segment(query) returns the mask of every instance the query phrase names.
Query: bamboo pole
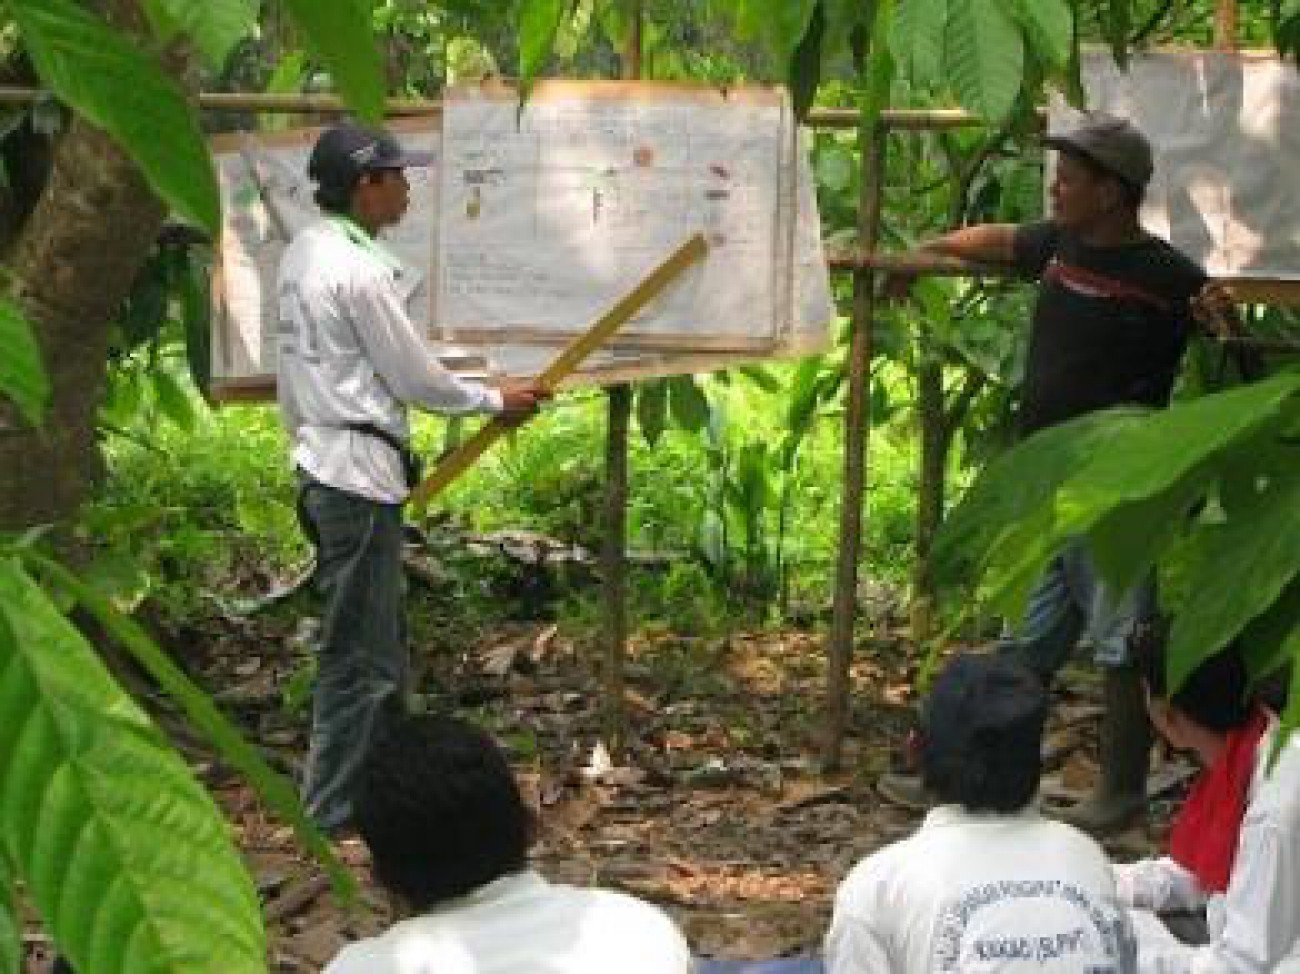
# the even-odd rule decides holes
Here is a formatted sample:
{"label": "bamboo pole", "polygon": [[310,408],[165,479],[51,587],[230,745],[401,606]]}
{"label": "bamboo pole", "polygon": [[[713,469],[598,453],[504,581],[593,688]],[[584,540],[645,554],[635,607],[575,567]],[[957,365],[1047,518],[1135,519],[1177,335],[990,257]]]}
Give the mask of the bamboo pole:
{"label": "bamboo pole", "polygon": [[[615,762],[623,759],[627,737],[627,719],[625,703],[625,664],[628,633],[627,593],[626,520],[629,485],[629,440],[633,393],[630,385],[622,383],[608,387],[605,463],[606,480],[603,516],[603,535],[600,556],[604,595],[604,625],[601,681],[602,685],[601,718],[604,742]],[[644,10],[642,0],[631,0],[629,34],[622,56],[621,75],[625,80],[641,79],[642,74]]]}
{"label": "bamboo pole", "polygon": [[[844,470],[832,621],[828,641],[828,668],[826,711],[822,751],[822,768],[828,772],[840,769],[849,708],[850,676],[857,602],[858,565],[861,543],[862,516],[869,423],[869,389],[875,306],[875,270],[866,266],[854,269],[851,343],[849,355],[849,394],[845,420]],[[863,252],[873,253],[879,240],[887,133],[882,125],[861,132],[862,172],[857,231]]]}
{"label": "bamboo pole", "polygon": [[[593,352],[612,337],[617,330],[658,295],[687,268],[706,256],[707,246],[704,237],[697,233],[687,240],[638,284],[618,301],[581,335],[568,344],[537,378],[538,384],[552,392]],[[439,463],[435,470],[416,487],[410,498],[410,506],[418,516],[424,511],[431,499],[472,466],[485,451],[513,427],[499,418],[488,423]]]}
{"label": "bamboo pole", "polygon": [[[204,92],[195,97],[198,107],[203,110],[243,111],[262,114],[347,114],[351,109],[336,95],[317,94],[234,92]],[[882,127],[895,130],[942,130],[980,126],[985,124],[979,117],[961,109],[884,109],[879,117]],[[808,124],[814,128],[835,129],[853,129],[859,124],[857,109],[815,108],[808,115]],[[414,98],[390,98],[385,103],[385,113],[390,116],[439,114],[442,110],[442,100]],[[55,97],[48,90],[29,86],[0,85],[0,105],[29,105],[41,99]]]}

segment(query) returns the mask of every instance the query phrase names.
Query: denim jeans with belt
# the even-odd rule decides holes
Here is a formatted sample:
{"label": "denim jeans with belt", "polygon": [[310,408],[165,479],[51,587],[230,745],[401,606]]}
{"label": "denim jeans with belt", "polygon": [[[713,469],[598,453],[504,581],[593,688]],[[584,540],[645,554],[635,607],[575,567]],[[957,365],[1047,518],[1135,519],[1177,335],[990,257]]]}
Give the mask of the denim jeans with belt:
{"label": "denim jeans with belt", "polygon": [[1049,563],[1030,594],[1023,621],[1014,634],[999,641],[998,650],[1012,655],[1049,684],[1085,635],[1091,645],[1096,664],[1115,668],[1130,663],[1130,640],[1138,626],[1152,621],[1157,610],[1154,577],[1148,576],[1126,593],[1118,593],[1102,579],[1084,538],[1075,538]]}
{"label": "denim jeans with belt", "polygon": [[379,715],[384,708],[402,706],[409,676],[403,598],[401,505],[376,502],[329,486],[301,474],[299,508],[304,528],[317,546],[316,586],[325,601],[313,702],[312,726],[303,789],[306,808],[320,827],[330,830],[350,822],[356,781]]}

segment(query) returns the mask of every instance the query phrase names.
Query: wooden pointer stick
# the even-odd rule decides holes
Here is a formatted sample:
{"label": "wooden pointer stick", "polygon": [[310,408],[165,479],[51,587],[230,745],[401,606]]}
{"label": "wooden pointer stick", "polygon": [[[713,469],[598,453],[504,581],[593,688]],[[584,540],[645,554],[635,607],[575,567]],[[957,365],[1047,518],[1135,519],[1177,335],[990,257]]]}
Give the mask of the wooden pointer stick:
{"label": "wooden pointer stick", "polygon": [[[702,259],[708,250],[703,235],[696,233],[613,306],[583,334],[571,341],[537,378],[537,383],[551,392],[588,357],[688,267]],[[442,460],[434,470],[411,492],[410,503],[417,516],[423,513],[430,500],[470,467],[485,451],[513,426],[495,417]]]}

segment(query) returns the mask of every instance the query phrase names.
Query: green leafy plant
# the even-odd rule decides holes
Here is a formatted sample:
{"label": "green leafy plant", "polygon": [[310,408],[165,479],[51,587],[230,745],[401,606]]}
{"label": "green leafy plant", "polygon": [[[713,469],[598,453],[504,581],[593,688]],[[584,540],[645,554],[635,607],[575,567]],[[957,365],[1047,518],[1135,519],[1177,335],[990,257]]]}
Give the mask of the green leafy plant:
{"label": "green leafy plant", "polygon": [[50,393],[49,383],[41,361],[40,351],[33,337],[30,325],[20,311],[8,300],[0,299],[0,349],[4,350],[0,358],[0,393],[10,398],[30,425],[39,425],[47,407]]}
{"label": "green leafy plant", "polygon": [[7,770],[0,788],[0,842],[34,902],[73,964],[87,971],[203,970],[236,972],[264,970],[264,939],[256,895],[216,807],[187,767],[109,675],[93,649],[11,555],[0,561],[0,692],[6,717],[0,735],[0,761]]}
{"label": "green leafy plant", "polygon": [[[346,895],[353,883],[306,817],[289,783],[270,770],[258,753],[136,624],[119,610],[120,585],[106,585],[111,597],[37,546],[40,529],[0,544],[0,753],[6,772],[0,784],[0,972],[16,971],[22,953],[15,890],[19,883],[62,951],[85,973],[265,971],[266,950],[257,897],[216,806],[150,721],[117,684],[67,612],[77,607],[140,665],[277,814],[290,822]],[[114,138],[171,208],[215,238],[219,226],[218,193],[205,141],[180,85],[152,52],[184,31],[215,65],[255,25],[249,0],[219,0],[201,5],[155,0],[146,3],[153,38],[131,38],[72,0],[4,0],[20,44],[38,79],[72,110]],[[384,84],[376,45],[356,42],[369,35],[369,10],[353,0],[325,5],[286,0],[307,42],[360,114],[373,119],[381,114]],[[120,317],[119,357],[156,343],[157,323],[175,308],[197,360],[206,359],[200,333],[206,333],[204,275],[191,254],[165,250]],[[17,302],[0,300],[0,389],[33,427],[43,422],[51,392],[34,332]],[[151,402],[183,428],[194,423],[189,398],[168,368],[151,374]]]}
{"label": "green leafy plant", "polygon": [[[1300,662],[1300,606],[1295,581],[1300,571],[1300,371],[1293,368],[1266,380],[1180,403],[1158,412],[1126,409],[1105,411],[1038,433],[986,466],[942,529],[936,554],[941,578],[958,586],[981,579],[992,605],[1017,618],[1029,590],[1048,560],[1072,537],[1086,535],[1107,580],[1123,591],[1156,566],[1165,580],[1164,605],[1173,620],[1169,648],[1171,684],[1176,685],[1207,656],[1234,639],[1242,640],[1257,676],[1268,675],[1287,661]],[[1287,719],[1294,725],[1300,701],[1293,693]]]}

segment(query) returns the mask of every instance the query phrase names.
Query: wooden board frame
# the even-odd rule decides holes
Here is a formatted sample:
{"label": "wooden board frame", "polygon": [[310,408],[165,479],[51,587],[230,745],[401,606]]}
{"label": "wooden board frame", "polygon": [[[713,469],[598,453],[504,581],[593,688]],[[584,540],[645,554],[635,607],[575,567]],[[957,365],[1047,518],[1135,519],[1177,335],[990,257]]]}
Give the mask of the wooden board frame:
{"label": "wooden board frame", "polygon": [[[691,335],[689,350],[682,348],[682,339],[672,335],[621,333],[607,346],[617,357],[584,366],[561,385],[567,387],[582,385],[603,386],[667,375],[714,371],[753,361],[794,358],[825,350],[829,327],[824,336],[799,329],[788,319],[783,334],[767,337]],[[717,106],[732,104],[780,106],[785,98],[779,86],[749,85],[731,88],[670,82],[543,80],[534,87],[530,98],[579,97],[595,100],[652,100],[656,94],[671,95],[674,100]],[[219,377],[213,380],[211,391],[213,402],[234,404],[265,402],[275,399],[274,374]],[[223,133],[209,139],[213,153],[239,151],[251,134],[265,147],[303,147],[313,142],[326,124],[270,133]],[[791,239],[781,247],[788,257],[798,253],[795,237],[798,183],[794,165],[786,165],[788,152],[783,150],[779,196]],[[430,340],[458,346],[469,352],[501,345],[502,332],[494,330],[439,328],[435,328]],[[559,349],[573,336],[557,330],[511,330],[509,345]],[[388,119],[384,124],[397,134],[427,130],[431,119],[440,124],[443,104],[431,102],[427,112]],[[213,270],[214,315],[225,315],[222,261],[218,247]],[[518,88],[499,80],[474,86],[490,97],[518,96]],[[794,308],[792,282],[779,297],[784,307]],[[213,344],[232,338],[219,328]],[[798,130],[791,124],[792,143]]]}

